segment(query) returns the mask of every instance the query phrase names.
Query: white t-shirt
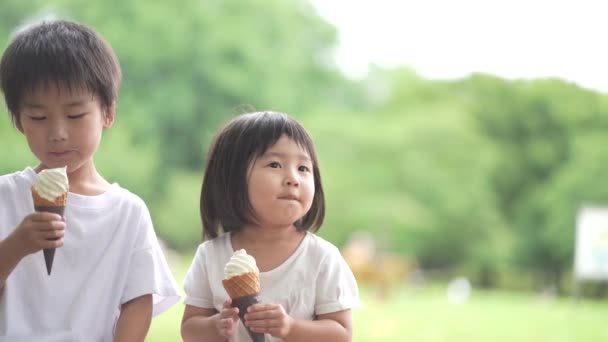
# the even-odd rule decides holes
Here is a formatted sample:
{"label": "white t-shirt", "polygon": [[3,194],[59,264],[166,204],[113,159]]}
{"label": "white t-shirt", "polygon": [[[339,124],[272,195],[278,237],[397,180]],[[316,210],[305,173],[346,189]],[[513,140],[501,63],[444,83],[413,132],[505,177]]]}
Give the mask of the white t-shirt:
{"label": "white t-shirt", "polygon": [[[294,253],[281,265],[270,271],[260,273],[261,292],[259,298],[261,302],[281,304],[287,313],[294,318],[300,319],[313,320],[315,316],[353,308],[360,305],[357,285],[353,274],[338,250],[334,245],[312,233],[308,232]],[[223,287],[224,267],[233,253],[229,232],[215,239],[206,241],[199,246],[191,266],[185,278],[184,286],[186,295],[185,304],[203,308],[212,308],[220,311],[228,295]],[[229,342],[251,341],[244,325],[239,321],[236,334]],[[266,334],[265,342],[282,341]]]}
{"label": "white t-shirt", "polygon": [[[113,332],[121,304],[145,294],[153,294],[154,315],[161,313],[179,301],[179,290],[158,243],[147,207],[140,198],[113,183],[105,193],[95,196],[84,196],[69,192],[64,214],[66,225],[64,245],[56,250],[51,276],[47,275],[42,251],[29,255],[22,259],[10,275],[0,296],[0,335],[8,341],[113,341]],[[27,168],[22,171],[0,177],[0,239],[6,238],[27,214],[34,212],[30,189],[36,175],[33,169]]]}

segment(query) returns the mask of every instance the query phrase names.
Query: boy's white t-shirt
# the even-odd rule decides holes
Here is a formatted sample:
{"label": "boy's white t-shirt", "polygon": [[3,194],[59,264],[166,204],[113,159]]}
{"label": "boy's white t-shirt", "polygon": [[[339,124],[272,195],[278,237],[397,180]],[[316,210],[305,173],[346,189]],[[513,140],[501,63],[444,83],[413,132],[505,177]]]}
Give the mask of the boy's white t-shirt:
{"label": "boy's white t-shirt", "polygon": [[[260,302],[281,304],[287,313],[293,318],[309,320],[313,320],[315,316],[354,308],[360,305],[357,283],[349,267],[335,246],[313,233],[308,232],[294,253],[283,263],[273,270],[260,273],[261,292],[259,297]],[[224,274],[224,267],[234,252],[231,243],[229,232],[214,239],[203,242],[199,247],[185,279],[184,286],[186,296],[185,304],[203,308],[212,308],[220,312],[228,295],[222,285]],[[244,325],[239,320],[236,333],[229,341],[234,342],[251,341]],[[272,342],[282,340],[266,334],[265,341]]]}
{"label": "boy's white t-shirt", "polygon": [[[154,315],[161,313],[179,301],[179,290],[169,268],[154,231],[148,209],[140,198],[116,184],[112,184],[106,192],[97,196],[83,196],[69,192],[64,216],[66,225],[63,247],[56,249],[51,276],[47,274],[42,251],[29,255],[22,259],[10,275],[0,296],[0,340],[25,341],[113,341],[113,333],[121,304],[145,294],[153,294]],[[0,177],[0,239],[5,239],[23,219],[27,215],[35,211],[30,190],[36,175],[31,167],[22,171]]]}

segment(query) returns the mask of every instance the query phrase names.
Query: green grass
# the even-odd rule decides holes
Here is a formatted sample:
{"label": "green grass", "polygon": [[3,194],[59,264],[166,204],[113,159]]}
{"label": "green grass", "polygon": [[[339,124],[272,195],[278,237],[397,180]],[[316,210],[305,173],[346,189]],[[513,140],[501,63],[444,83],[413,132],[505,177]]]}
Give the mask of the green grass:
{"label": "green grass", "polygon": [[[361,296],[364,303],[363,307],[353,310],[355,333],[354,341],[359,342],[396,342],[401,341],[434,342],[460,341],[527,342],[549,341],[554,342],[580,342],[608,341],[608,326],[604,323],[608,306],[607,301],[581,301],[577,303],[570,299],[548,299],[535,294],[498,291],[480,291],[474,289],[469,300],[462,304],[450,304],[446,299],[444,286],[436,284],[429,287],[401,287],[385,300],[379,300],[372,288],[363,287]],[[146,341],[157,342],[181,341],[179,329],[183,307],[181,303],[153,320],[151,328]],[[180,285],[190,261],[171,262],[177,279]]]}

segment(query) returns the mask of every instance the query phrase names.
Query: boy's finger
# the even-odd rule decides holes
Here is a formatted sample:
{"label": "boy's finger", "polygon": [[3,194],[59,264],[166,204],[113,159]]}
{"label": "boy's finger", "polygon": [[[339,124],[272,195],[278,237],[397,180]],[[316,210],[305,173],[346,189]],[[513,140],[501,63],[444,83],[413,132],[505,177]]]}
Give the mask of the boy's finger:
{"label": "boy's finger", "polygon": [[61,239],[51,240],[45,240],[43,244],[43,248],[50,248],[48,249],[55,248],[59,248],[63,246],[64,242],[63,238],[59,238]]}
{"label": "boy's finger", "polygon": [[33,223],[33,227],[35,230],[44,231],[54,231],[61,230],[61,231],[65,230],[65,222],[61,221],[50,221],[43,222],[39,221]]}
{"label": "boy's finger", "polygon": [[47,212],[37,212],[30,215],[32,221],[37,222],[58,221],[63,221],[63,217],[60,215],[55,213]]}

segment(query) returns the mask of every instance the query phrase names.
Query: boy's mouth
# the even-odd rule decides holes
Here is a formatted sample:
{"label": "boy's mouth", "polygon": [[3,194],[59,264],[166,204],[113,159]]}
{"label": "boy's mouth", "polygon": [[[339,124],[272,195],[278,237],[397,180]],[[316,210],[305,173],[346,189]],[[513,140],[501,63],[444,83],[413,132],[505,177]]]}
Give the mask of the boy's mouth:
{"label": "boy's mouth", "polygon": [[54,157],[61,157],[66,155],[70,153],[73,150],[64,150],[60,151],[50,151],[49,154]]}

